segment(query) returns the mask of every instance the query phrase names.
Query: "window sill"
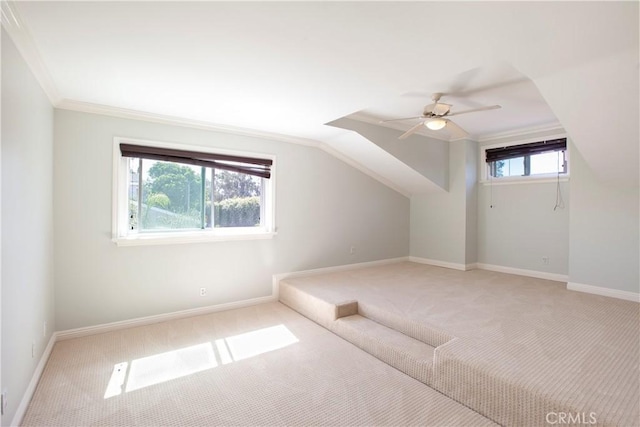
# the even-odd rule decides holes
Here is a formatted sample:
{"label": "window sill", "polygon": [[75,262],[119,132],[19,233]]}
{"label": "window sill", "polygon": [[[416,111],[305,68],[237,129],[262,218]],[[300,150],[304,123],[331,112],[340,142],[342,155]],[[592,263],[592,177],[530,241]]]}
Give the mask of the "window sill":
{"label": "window sill", "polygon": [[218,231],[214,232],[208,231],[184,232],[153,233],[147,234],[141,234],[130,236],[113,238],[112,241],[118,246],[135,246],[158,245],[184,244],[193,243],[250,240],[259,240],[272,239],[278,232],[271,232],[254,230],[246,231],[229,230],[227,231]]}
{"label": "window sill", "polygon": [[[485,179],[480,181],[480,184],[485,185],[502,185],[525,184],[550,183],[557,183],[558,179],[556,175],[545,175],[539,176],[514,177],[494,178],[493,180],[489,180]],[[568,182],[570,177],[567,175],[562,175],[559,180],[561,182]]]}

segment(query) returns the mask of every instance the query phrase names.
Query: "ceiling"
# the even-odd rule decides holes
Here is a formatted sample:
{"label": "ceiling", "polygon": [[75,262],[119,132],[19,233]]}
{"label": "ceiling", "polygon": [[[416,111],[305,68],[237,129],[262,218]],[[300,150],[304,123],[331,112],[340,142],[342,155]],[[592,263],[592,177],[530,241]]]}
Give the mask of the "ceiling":
{"label": "ceiling", "polygon": [[[504,63],[479,67],[451,77],[440,82],[425,82],[419,90],[392,97],[380,104],[354,113],[349,118],[406,131],[417,123],[420,119],[397,120],[404,117],[408,118],[420,116],[425,106],[433,103],[433,94],[438,93],[442,95],[439,102],[451,105],[451,114],[482,107],[500,105],[500,109],[463,114],[451,119],[466,131],[472,139],[480,140],[511,132],[520,132],[543,128],[562,128],[557,118],[532,81],[509,65]],[[437,139],[450,140],[461,137],[445,128],[436,132],[423,127],[420,133]],[[387,120],[395,121],[380,123]]]}
{"label": "ceiling", "polygon": [[[345,142],[345,130],[325,124],[342,117],[392,118],[419,115],[433,92],[444,92],[443,101],[454,105],[452,111],[499,103],[504,108],[455,118],[477,140],[505,132],[561,124],[594,167],[612,178],[637,177],[637,154],[631,166],[625,156],[604,156],[590,128],[612,98],[616,103],[616,118],[624,124],[616,129],[616,140],[632,141],[637,152],[638,5],[634,2],[622,3],[600,2],[251,2],[28,2],[3,3],[3,23],[56,107],[63,108],[138,113],[266,135],[283,135],[292,140],[330,145],[335,141]],[[366,156],[357,160],[362,168],[371,170]],[[636,86],[635,97],[628,97],[629,84]],[[604,162],[618,162],[614,171]],[[594,80],[599,72],[609,78]]]}

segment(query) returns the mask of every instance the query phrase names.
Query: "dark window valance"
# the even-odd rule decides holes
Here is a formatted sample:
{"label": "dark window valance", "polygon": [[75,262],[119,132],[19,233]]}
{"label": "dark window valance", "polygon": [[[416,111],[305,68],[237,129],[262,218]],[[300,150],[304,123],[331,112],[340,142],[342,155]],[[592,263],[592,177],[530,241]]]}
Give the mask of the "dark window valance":
{"label": "dark window valance", "polygon": [[547,141],[543,141],[531,143],[498,148],[488,149],[486,151],[486,162],[488,163],[496,161],[522,157],[547,152],[562,151],[566,150],[566,138],[561,138]]}
{"label": "dark window valance", "polygon": [[219,169],[242,173],[268,179],[271,175],[271,167],[274,162],[270,159],[266,159],[238,156],[173,149],[127,144],[120,144],[121,153],[123,157],[129,157],[172,162]]}

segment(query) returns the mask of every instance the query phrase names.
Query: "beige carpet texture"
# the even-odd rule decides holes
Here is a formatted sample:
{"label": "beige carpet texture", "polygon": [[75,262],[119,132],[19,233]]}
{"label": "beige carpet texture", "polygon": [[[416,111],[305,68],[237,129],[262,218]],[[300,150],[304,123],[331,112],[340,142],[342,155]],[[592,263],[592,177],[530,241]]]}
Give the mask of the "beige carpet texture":
{"label": "beige carpet texture", "polygon": [[562,283],[481,270],[459,271],[407,262],[337,273],[287,279],[280,282],[280,301],[381,360],[503,426],[590,425],[631,427],[640,425],[640,307],[638,303],[570,291]]}
{"label": "beige carpet texture", "polygon": [[28,426],[317,426],[494,426],[494,422],[391,367],[280,303],[271,303],[251,307],[139,327],[64,341],[56,343],[22,424]]}

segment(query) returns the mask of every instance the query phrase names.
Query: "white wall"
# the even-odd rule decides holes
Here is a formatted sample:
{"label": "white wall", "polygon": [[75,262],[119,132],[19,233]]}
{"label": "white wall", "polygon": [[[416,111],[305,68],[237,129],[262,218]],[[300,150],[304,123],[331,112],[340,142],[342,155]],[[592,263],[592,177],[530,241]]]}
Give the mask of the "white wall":
{"label": "white wall", "polygon": [[465,264],[475,264],[478,260],[478,160],[477,162],[479,148],[477,143],[473,141],[465,141],[465,175],[466,219],[465,242]]}
{"label": "white wall", "polygon": [[[478,263],[564,275],[568,274],[569,236],[569,185],[565,182],[560,184],[565,203],[565,209],[553,209],[556,198],[556,183],[538,183],[495,185],[491,186],[479,182],[479,171],[484,171],[484,166],[479,161],[479,154],[483,146],[473,141],[450,142],[449,165],[449,192],[411,197],[411,256],[443,262],[469,266]],[[548,264],[543,264],[542,257],[550,259]],[[504,140],[499,142],[513,142],[513,140]],[[493,208],[489,207],[493,198]]]}
{"label": "white wall", "polygon": [[[478,203],[479,233],[478,238],[478,262],[486,264],[564,275],[568,274],[569,238],[569,186],[567,182],[561,182],[561,190],[565,205],[564,209],[554,209],[556,198],[556,183],[529,183],[523,184],[491,185],[480,184]],[[549,258],[549,264],[544,264],[543,257]]]}
{"label": "white wall", "polygon": [[569,281],[573,283],[589,285],[636,293],[640,293],[640,200],[638,183],[631,182],[626,186],[610,182],[603,182],[599,175],[590,168],[579,150],[572,149],[571,168],[572,178],[570,183],[571,193],[570,211],[569,268]]}
{"label": "white wall", "polygon": [[[465,265],[467,261],[467,187],[474,191],[474,187],[467,182],[467,172],[474,176],[470,179],[475,180],[475,166],[471,164],[471,170],[467,170],[467,152],[474,143],[469,141],[458,141],[449,143],[448,179],[449,183],[449,191],[411,197],[411,237],[410,250],[411,256],[444,262]],[[471,251],[469,255],[474,256]]]}
{"label": "white wall", "polygon": [[[271,293],[272,274],[406,256],[409,251],[409,199],[316,148],[247,137],[62,110],[55,110],[55,253],[56,317],[59,330],[81,327],[192,308],[267,296]],[[117,247],[111,240],[112,149],[114,136],[173,142],[276,154],[276,219],[278,234],[271,240],[237,241],[158,246]],[[200,287],[208,287],[208,296],[197,295]],[[352,255],[348,251],[353,244],[357,252]]]}
{"label": "white wall", "polygon": [[[2,426],[10,424],[54,328],[53,257],[53,108],[7,34],[2,29],[2,168],[2,212],[1,216],[2,244],[1,268],[2,276],[2,380],[1,389],[8,392],[8,407],[2,418]],[[43,337],[43,324],[46,320],[48,327],[47,334]],[[35,343],[35,354],[32,358],[32,343]]]}
{"label": "white wall", "polygon": [[[561,195],[564,201],[564,208],[555,209],[557,190],[557,182],[539,182],[531,181],[515,184],[496,184],[495,180],[493,185],[480,182],[478,196],[478,262],[498,266],[564,275],[568,275],[569,239],[570,187],[568,182],[560,182]],[[522,138],[511,137],[480,144],[480,153],[489,145],[515,143],[523,142]],[[547,131],[528,135],[525,140],[529,141],[557,137],[559,131]],[[569,157],[569,171],[573,172],[572,144],[568,139]],[[478,156],[479,174],[485,174],[486,166]],[[548,265],[543,262],[542,257],[548,258]]]}

